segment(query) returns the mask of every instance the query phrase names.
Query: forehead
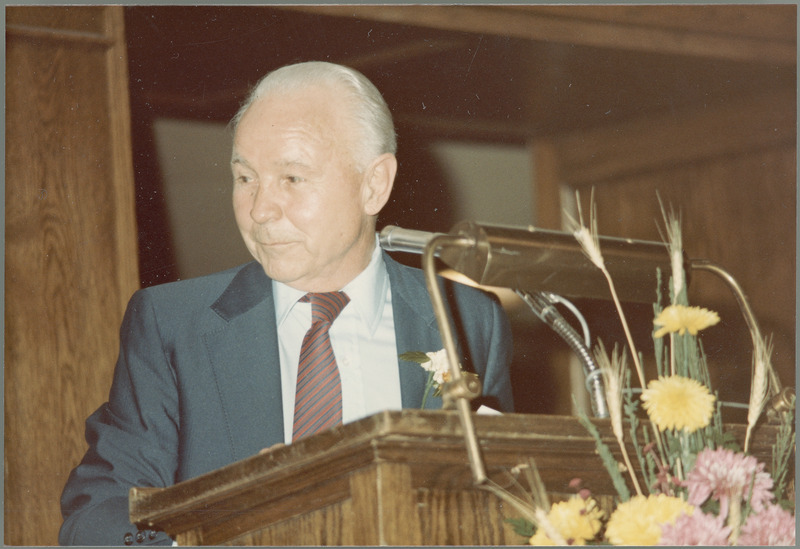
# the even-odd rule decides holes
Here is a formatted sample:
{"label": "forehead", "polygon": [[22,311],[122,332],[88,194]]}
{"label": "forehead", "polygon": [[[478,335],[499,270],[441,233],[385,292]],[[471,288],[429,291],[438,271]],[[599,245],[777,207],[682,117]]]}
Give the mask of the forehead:
{"label": "forehead", "polygon": [[314,85],[292,90],[272,92],[256,100],[247,110],[237,126],[234,143],[250,139],[266,139],[272,137],[286,138],[290,136],[299,137],[303,135],[323,140],[335,141],[344,134],[350,132],[354,124],[346,114],[346,107],[342,97],[342,92],[329,86]]}

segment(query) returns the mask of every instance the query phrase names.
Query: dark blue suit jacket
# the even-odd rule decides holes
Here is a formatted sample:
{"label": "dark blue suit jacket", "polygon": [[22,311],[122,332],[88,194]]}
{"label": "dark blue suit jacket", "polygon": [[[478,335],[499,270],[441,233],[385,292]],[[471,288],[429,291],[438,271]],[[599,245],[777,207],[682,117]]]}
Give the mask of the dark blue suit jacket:
{"label": "dark blue suit jacket", "polygon": [[[128,519],[128,490],[133,486],[165,487],[213,470],[255,454],[262,449],[284,440],[279,355],[271,281],[258,263],[253,262],[225,272],[141,290],[131,298],[121,329],[121,348],[108,401],[86,420],[86,437],[89,448],[80,465],[73,470],[63,492],[61,503],[64,520],[59,537],[60,544],[122,545],[126,534],[137,544],[171,542],[163,533],[138,532]],[[513,347],[506,315],[495,301],[471,287],[449,283],[446,288],[464,367],[479,374],[484,385],[484,394],[495,398],[501,410],[512,411],[512,401],[508,367]],[[403,266],[384,254],[391,286],[398,352],[440,350],[443,346],[421,270]],[[403,408],[420,408],[427,373],[415,363],[399,364]],[[441,400],[429,398],[426,408],[441,407]]]}

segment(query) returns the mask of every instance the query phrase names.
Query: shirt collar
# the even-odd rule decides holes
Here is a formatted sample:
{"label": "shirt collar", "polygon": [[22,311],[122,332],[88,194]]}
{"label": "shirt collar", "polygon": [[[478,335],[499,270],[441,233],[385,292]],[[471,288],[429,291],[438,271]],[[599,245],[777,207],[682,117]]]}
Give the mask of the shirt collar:
{"label": "shirt collar", "polygon": [[[369,263],[366,268],[342,289],[349,297],[351,306],[356,310],[361,320],[367,327],[371,335],[376,330],[383,313],[389,282],[388,274],[377,235],[376,244]],[[278,327],[282,324],[300,298],[306,293],[279,282],[272,280],[276,317]]]}

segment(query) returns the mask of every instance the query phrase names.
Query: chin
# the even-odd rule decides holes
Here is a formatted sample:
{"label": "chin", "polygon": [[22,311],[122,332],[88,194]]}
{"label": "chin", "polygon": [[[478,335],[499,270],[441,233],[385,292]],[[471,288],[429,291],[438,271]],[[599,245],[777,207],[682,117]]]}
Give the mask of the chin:
{"label": "chin", "polygon": [[275,262],[262,262],[261,263],[264,270],[268,277],[275,281],[290,285],[293,282],[302,277],[302,273],[295,268],[298,266],[297,262],[289,262],[293,268],[285,269],[280,265],[276,265]]}

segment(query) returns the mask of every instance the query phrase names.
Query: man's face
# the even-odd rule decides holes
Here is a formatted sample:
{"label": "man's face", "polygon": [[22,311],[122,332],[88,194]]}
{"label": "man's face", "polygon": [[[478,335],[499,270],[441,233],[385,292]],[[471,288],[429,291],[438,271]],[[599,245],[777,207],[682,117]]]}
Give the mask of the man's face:
{"label": "man's face", "polygon": [[233,178],[233,202],[236,220],[247,247],[269,277],[303,291],[338,291],[366,267],[374,246],[375,210],[369,203],[365,177],[360,174],[354,162],[352,148],[356,140],[356,129],[345,117],[343,105],[333,99],[341,95],[326,87],[313,87],[299,92],[281,93],[259,99],[249,108],[239,123],[234,140],[232,163]]}

